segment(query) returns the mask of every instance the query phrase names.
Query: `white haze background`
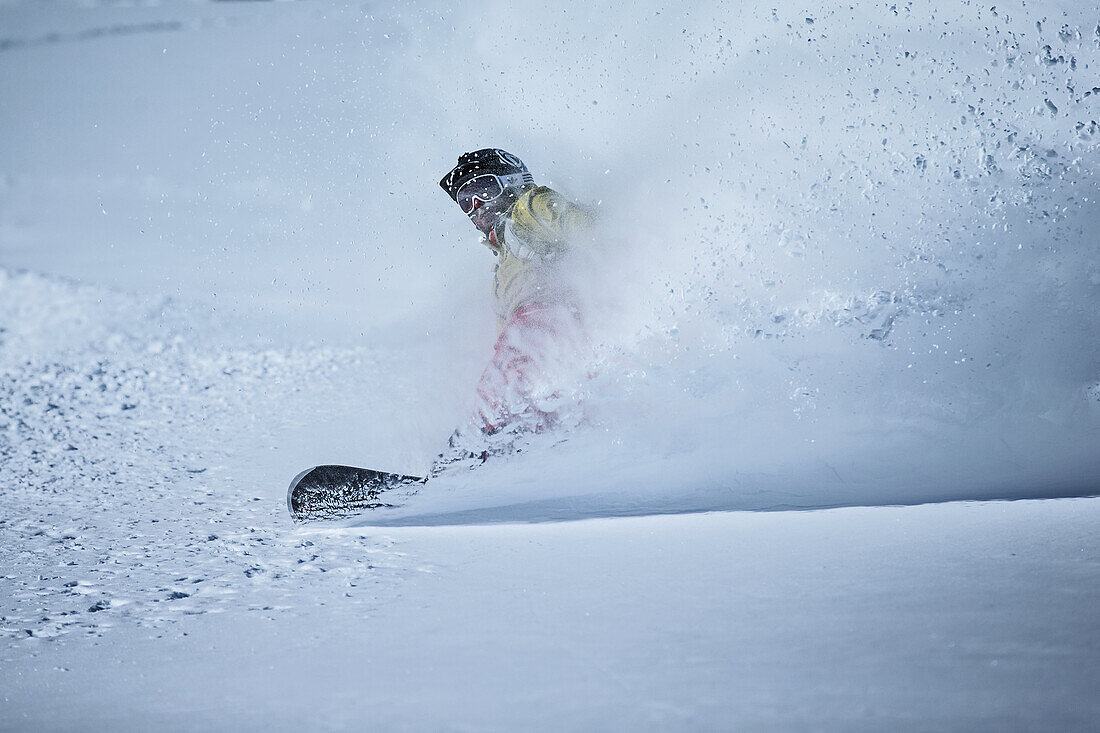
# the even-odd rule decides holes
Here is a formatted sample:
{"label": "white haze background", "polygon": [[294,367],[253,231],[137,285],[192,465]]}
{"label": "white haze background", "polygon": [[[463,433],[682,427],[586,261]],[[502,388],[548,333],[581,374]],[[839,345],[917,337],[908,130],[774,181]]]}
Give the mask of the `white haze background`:
{"label": "white haze background", "polygon": [[[492,336],[486,289],[490,259],[435,183],[460,151],[490,144],[518,151],[544,182],[598,206],[606,221],[605,247],[589,259],[596,297],[589,317],[611,350],[590,400],[599,457],[646,470],[629,478],[667,496],[669,479],[716,484],[776,471],[810,506],[846,501],[810,484],[839,477],[869,503],[1090,490],[1097,477],[1098,335],[1100,272],[1096,242],[1096,30],[1078,7],[883,6],[802,11],[729,5],[634,10],[494,7],[450,13],[432,5],[372,11],[370,6],[195,6],[184,16],[169,8],[36,7],[5,56],[7,109],[4,225],[8,263],[216,309],[245,336],[280,344],[314,341],[428,350],[408,369],[430,399],[388,429],[409,449],[399,456],[356,429],[358,461],[420,471],[464,412]],[[133,63],[81,63],[90,43],[141,56],[138,79]],[[80,41],[90,27],[107,35]]]}
{"label": "white haze background", "polygon": [[[589,421],[559,446],[537,450],[417,497],[411,515],[464,511],[495,521],[731,509],[907,504],[948,499],[1036,498],[1095,495],[1100,476],[1100,267],[1098,187],[1100,20],[1087,3],[864,3],[809,9],[796,3],[479,5],[332,3],[34,3],[0,2],[0,243],[6,412],[5,485],[13,512],[81,518],[83,504],[109,484],[125,487],[97,504],[104,523],[90,533],[130,548],[109,526],[121,496],[150,517],[176,512],[198,490],[230,516],[251,497],[247,526],[261,525],[288,559],[290,528],[278,505],[287,479],[309,464],[339,462],[406,472],[423,471],[464,416],[494,337],[488,290],[492,258],[436,183],[462,151],[496,145],[522,156],[537,179],[599,209],[602,245],[585,255],[580,284],[600,350],[593,381],[574,384]],[[68,634],[67,621],[20,607],[50,582],[21,580],[11,596],[5,629]],[[163,581],[139,559],[127,592],[138,598]],[[13,546],[29,547],[39,525],[9,525]],[[169,623],[137,602],[123,618]],[[163,563],[184,563],[162,536]],[[18,571],[50,563],[54,547]]]}

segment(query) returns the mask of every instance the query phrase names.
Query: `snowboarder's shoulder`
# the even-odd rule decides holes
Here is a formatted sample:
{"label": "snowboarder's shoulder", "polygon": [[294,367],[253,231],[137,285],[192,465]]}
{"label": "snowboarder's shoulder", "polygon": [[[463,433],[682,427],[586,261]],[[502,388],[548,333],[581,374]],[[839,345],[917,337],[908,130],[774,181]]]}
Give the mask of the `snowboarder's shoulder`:
{"label": "snowboarder's shoulder", "polygon": [[587,211],[552,188],[545,186],[534,186],[523,192],[512,207],[509,217],[517,229],[536,230],[540,227],[545,228],[560,228],[565,225],[572,229],[585,226],[591,222],[591,216]]}
{"label": "snowboarder's shoulder", "polygon": [[562,195],[553,189],[547,186],[536,185],[528,188],[520,194],[512,208],[512,218],[549,218],[552,212],[562,206],[566,201]]}

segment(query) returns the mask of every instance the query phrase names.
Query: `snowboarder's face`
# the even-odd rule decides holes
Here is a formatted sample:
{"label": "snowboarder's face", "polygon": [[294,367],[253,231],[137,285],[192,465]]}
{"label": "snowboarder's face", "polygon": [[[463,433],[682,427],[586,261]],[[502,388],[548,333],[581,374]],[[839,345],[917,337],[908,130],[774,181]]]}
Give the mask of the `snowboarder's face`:
{"label": "snowboarder's face", "polygon": [[503,202],[501,198],[487,203],[478,200],[474,200],[474,208],[469,212],[469,217],[477,229],[488,238],[490,233],[504,212]]}
{"label": "snowboarder's face", "polygon": [[490,237],[491,231],[514,198],[510,193],[510,186],[524,179],[518,174],[503,176],[488,173],[476,176],[465,183],[456,192],[455,199],[462,210],[469,216],[475,227],[487,237]]}

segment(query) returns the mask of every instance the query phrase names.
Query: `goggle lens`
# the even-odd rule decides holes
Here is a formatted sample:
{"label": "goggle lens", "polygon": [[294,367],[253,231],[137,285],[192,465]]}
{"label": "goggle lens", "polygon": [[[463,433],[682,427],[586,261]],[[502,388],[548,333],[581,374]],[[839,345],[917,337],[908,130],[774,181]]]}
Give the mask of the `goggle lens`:
{"label": "goggle lens", "polygon": [[456,195],[456,200],[464,214],[468,215],[473,211],[475,198],[483,203],[487,203],[500,197],[503,193],[504,189],[499,178],[495,175],[485,174],[472,179],[461,187]]}

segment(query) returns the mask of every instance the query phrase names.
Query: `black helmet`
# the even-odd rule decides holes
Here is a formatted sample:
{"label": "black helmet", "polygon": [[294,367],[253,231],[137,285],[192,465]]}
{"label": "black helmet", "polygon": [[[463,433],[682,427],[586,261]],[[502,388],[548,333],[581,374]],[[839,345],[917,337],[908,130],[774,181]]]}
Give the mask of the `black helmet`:
{"label": "black helmet", "polygon": [[523,162],[515,156],[503,150],[492,148],[487,148],[463,154],[459,157],[457,165],[440,181],[440,185],[456,203],[459,189],[466,183],[479,175],[490,174],[501,176],[521,175],[523,184],[534,184],[534,179]]}

